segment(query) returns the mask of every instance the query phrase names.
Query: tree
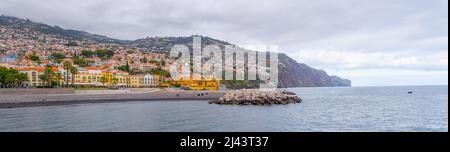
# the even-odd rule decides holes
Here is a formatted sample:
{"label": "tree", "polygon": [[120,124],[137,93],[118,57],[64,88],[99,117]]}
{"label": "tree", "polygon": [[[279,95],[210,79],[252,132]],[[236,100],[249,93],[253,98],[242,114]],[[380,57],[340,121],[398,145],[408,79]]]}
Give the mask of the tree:
{"label": "tree", "polygon": [[44,82],[44,87],[47,86],[47,82],[49,81],[49,77],[45,75],[40,75],[39,78],[41,80]]}
{"label": "tree", "polygon": [[130,67],[128,63],[125,65],[124,65],[117,67],[117,69],[125,72],[130,72]]}
{"label": "tree", "polygon": [[146,63],[148,63],[148,59],[145,57],[144,57],[141,62]]}
{"label": "tree", "polygon": [[53,62],[54,62],[59,64],[63,61],[59,59],[54,59]]}
{"label": "tree", "polygon": [[114,51],[108,50],[97,50],[95,53],[97,56],[103,59],[109,59],[113,57],[114,55]]}
{"label": "tree", "polygon": [[29,59],[36,62],[41,60],[40,59],[39,56],[35,55],[31,55],[29,58],[31,58]]}
{"label": "tree", "polygon": [[12,88],[14,86],[15,82],[15,74],[13,73],[7,73],[4,78],[5,78],[5,83],[7,84],[7,88]]}
{"label": "tree", "polygon": [[79,44],[73,41],[71,41],[68,43],[64,45],[71,47],[75,47],[79,46]]}
{"label": "tree", "polygon": [[105,86],[107,79],[105,76],[103,76],[100,78],[100,82],[101,81],[103,86]]}
{"label": "tree", "polygon": [[127,71],[126,66],[124,65],[117,67],[118,70],[126,72],[124,71]]}
{"label": "tree", "polygon": [[158,61],[153,59],[154,60],[150,60],[149,63],[154,64],[158,64]]}
{"label": "tree", "polygon": [[27,75],[16,70],[11,68],[9,69],[4,67],[0,67],[0,87],[7,87],[5,88],[17,87],[22,84],[24,83],[22,82],[28,81],[28,77]]}
{"label": "tree", "polygon": [[78,57],[74,57],[73,60],[74,64],[80,66],[81,67],[85,67],[89,66],[88,61],[86,59],[82,59]]}
{"label": "tree", "polygon": [[163,77],[167,77],[165,78],[170,77],[170,72],[163,70],[160,68],[156,68],[158,69],[154,69],[149,72],[153,75],[157,75]]}
{"label": "tree", "polygon": [[57,88],[59,88],[61,83],[61,79],[63,79],[63,78],[62,74],[58,72],[58,73],[55,74],[56,84],[57,84]]}
{"label": "tree", "polygon": [[39,66],[43,63],[39,60],[37,62],[38,67]]}
{"label": "tree", "polygon": [[87,58],[91,58],[94,54],[95,53],[89,50],[82,50],[81,55]]}
{"label": "tree", "polygon": [[66,84],[65,87],[67,88],[69,85],[69,71],[73,66],[71,62],[66,61],[63,63],[63,67],[65,71],[66,69],[66,73],[65,80]]}
{"label": "tree", "polygon": [[41,80],[47,83],[46,84],[45,86],[51,86],[52,83],[55,79],[55,75],[56,75],[51,66],[49,65],[48,64],[45,68],[43,75],[40,76]]}
{"label": "tree", "polygon": [[64,54],[60,53],[53,53],[51,56],[52,58],[60,60],[67,58],[66,57]]}
{"label": "tree", "polygon": [[0,84],[3,88],[4,85],[6,87],[7,86],[6,77],[7,74],[10,73],[9,69],[4,67],[0,67]]}
{"label": "tree", "polygon": [[72,66],[70,69],[70,72],[72,76],[72,87],[75,88],[75,79],[77,72],[78,74],[78,69],[77,68]]}
{"label": "tree", "polygon": [[112,80],[113,86],[116,87],[117,87],[118,82],[118,78],[115,78],[115,76]]}
{"label": "tree", "polygon": [[15,76],[16,78],[16,82],[18,85],[22,85],[25,81],[28,81],[28,77],[27,74],[23,73],[19,73]]}

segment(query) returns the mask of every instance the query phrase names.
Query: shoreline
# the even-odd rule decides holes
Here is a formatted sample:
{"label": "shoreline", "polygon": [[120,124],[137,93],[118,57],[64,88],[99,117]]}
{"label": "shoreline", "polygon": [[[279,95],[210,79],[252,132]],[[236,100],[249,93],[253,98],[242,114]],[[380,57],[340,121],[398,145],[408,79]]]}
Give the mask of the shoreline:
{"label": "shoreline", "polygon": [[57,95],[4,95],[0,96],[0,109],[20,108],[29,107],[55,106],[66,105],[86,104],[97,103],[115,103],[124,102],[147,101],[179,101],[194,100],[207,101],[212,100],[218,98],[226,93],[222,91],[176,91],[160,90],[160,91],[140,93],[111,94],[80,95],[75,94]]}

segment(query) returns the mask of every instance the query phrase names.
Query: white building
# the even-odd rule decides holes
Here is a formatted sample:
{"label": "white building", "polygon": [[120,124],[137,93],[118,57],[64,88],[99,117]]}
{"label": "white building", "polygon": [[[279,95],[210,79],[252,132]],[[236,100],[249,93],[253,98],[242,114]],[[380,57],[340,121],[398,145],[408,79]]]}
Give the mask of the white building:
{"label": "white building", "polygon": [[157,87],[158,85],[158,81],[157,77],[156,77],[148,74],[144,76],[144,87]]}

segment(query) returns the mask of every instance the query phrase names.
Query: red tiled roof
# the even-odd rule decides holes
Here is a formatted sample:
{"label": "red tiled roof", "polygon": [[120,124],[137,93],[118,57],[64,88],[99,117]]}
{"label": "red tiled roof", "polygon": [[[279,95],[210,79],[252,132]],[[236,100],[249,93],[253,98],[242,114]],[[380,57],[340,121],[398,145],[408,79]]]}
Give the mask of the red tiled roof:
{"label": "red tiled roof", "polygon": [[[16,70],[21,71],[31,71],[44,72],[46,68],[44,67],[38,67],[36,68],[31,67],[27,68],[19,68]],[[52,71],[57,71],[57,68],[56,67],[52,67]]]}
{"label": "red tiled roof", "polygon": [[89,70],[102,70],[104,68],[98,67],[87,67],[84,69]]}

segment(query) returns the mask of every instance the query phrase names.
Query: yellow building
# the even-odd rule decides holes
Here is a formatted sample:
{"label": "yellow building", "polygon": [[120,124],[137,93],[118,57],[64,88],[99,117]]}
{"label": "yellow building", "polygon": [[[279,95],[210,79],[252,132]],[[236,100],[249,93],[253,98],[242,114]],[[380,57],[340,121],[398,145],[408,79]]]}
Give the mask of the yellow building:
{"label": "yellow building", "polygon": [[112,80],[113,85],[117,86],[118,87],[128,87],[128,77],[127,79],[128,73],[116,73],[115,75],[114,73],[113,82]]}
{"label": "yellow building", "polygon": [[144,87],[144,76],[140,75],[130,75],[125,77],[127,78],[127,83],[128,87],[135,88],[140,88]]}
{"label": "yellow building", "polygon": [[114,77],[114,72],[110,71],[102,71],[102,74],[104,78],[102,78],[106,81],[104,82],[109,84],[112,83],[113,83]]}
{"label": "yellow building", "polygon": [[80,68],[79,67],[78,72],[75,76],[75,85],[78,86],[94,86],[96,87],[103,86],[107,83],[104,78],[105,78],[105,76],[102,71],[101,69],[92,68],[92,67],[90,68]]}
{"label": "yellow building", "polygon": [[103,84],[102,79],[103,75],[99,74],[79,74],[75,75],[75,85],[80,86],[102,86],[104,83]]}
{"label": "yellow building", "polygon": [[38,77],[40,76],[44,73],[45,69],[46,68],[18,68],[20,69],[16,69],[21,73],[25,73],[28,77],[28,80],[27,85],[30,86],[36,87],[40,86],[44,86],[44,82]]}
{"label": "yellow building", "polygon": [[192,79],[182,79],[178,81],[174,81],[172,82],[172,86],[179,86],[185,88],[187,88],[198,91],[206,90],[213,91],[218,91],[220,87],[221,82],[220,80],[212,79],[200,79],[196,80],[191,78]]}
{"label": "yellow building", "polygon": [[[152,87],[156,87],[160,86],[161,82],[165,82],[166,79],[158,76],[148,75],[129,75],[129,73],[120,71],[105,71],[100,68],[96,67],[90,67],[86,68],[78,68],[78,72],[73,77],[75,78],[74,80],[75,86],[84,87],[116,87],[137,88]],[[45,82],[42,81],[39,77],[44,73],[45,69],[44,67],[40,68],[19,68],[18,71],[27,74],[29,80],[26,84],[29,86],[44,86]],[[59,82],[64,83],[66,78],[66,70],[58,69],[53,67],[53,71],[61,73],[63,77]],[[69,83],[72,83],[72,74],[69,73]]]}

